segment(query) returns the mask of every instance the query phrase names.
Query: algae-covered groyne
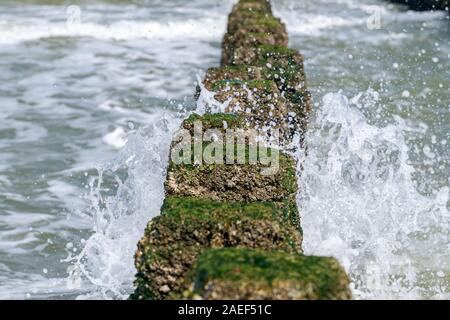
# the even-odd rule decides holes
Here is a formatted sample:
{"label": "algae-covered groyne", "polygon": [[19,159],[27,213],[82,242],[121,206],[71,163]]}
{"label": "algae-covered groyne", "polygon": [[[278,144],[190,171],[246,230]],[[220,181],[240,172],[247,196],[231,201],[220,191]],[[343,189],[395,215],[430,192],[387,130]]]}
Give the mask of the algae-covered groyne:
{"label": "algae-covered groyne", "polygon": [[203,115],[193,114],[183,122],[172,143],[165,190],[166,195],[160,215],[150,221],[138,246],[135,258],[137,272],[133,299],[351,299],[347,276],[335,258],[306,256],[302,254],[302,233],[296,199],[297,192],[296,159],[289,151],[302,147],[302,133],[306,130],[311,104],[310,94],[306,88],[302,56],[296,51],[287,48],[288,36],[284,24],[272,14],[270,3],[264,0],[241,0],[232,10],[223,43],[221,67],[208,69],[201,86],[214,94],[214,98],[224,106],[218,114],[209,110]]}

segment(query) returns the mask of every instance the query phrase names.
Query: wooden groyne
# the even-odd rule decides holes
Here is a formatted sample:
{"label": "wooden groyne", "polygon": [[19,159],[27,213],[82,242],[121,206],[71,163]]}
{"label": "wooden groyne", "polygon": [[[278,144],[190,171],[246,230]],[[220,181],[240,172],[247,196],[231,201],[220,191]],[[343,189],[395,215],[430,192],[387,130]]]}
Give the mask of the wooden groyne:
{"label": "wooden groyne", "polygon": [[[302,56],[296,51],[287,48],[288,36],[284,24],[272,14],[270,2],[263,0],[241,0],[232,10],[223,43],[221,66],[207,71],[203,81],[204,88],[214,93],[214,98],[224,105],[220,113],[193,114],[182,123],[181,129],[174,137],[165,185],[166,196],[160,214],[149,222],[135,255],[136,273],[134,299],[351,299],[348,276],[334,258],[306,256],[302,254],[302,233],[296,199],[297,192],[296,159],[284,150],[294,142],[300,148],[311,108],[311,97],[306,87]],[[248,132],[251,128],[265,133],[264,147],[249,134],[240,140],[236,132]],[[278,137],[280,149],[268,144]],[[259,146],[259,155],[252,155],[253,146]],[[210,154],[215,161],[205,161],[204,154]]]}

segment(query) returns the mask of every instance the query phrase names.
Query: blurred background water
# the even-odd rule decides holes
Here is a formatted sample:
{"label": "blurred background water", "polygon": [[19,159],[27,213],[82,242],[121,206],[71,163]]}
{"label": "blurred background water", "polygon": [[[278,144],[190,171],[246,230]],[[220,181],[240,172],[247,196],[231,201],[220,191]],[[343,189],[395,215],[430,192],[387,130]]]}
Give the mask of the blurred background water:
{"label": "blurred background water", "polygon": [[[219,64],[221,39],[233,1],[166,1],[146,0],[124,1],[0,1],[0,298],[15,299],[125,298],[132,290],[134,250],[147,221],[158,213],[163,197],[162,186],[170,136],[187,110],[196,109],[192,96],[197,75]],[[310,153],[300,182],[304,191],[299,197],[302,213],[306,253],[333,255],[340,259],[352,277],[354,294],[358,298],[448,298],[450,274],[449,158],[450,96],[450,25],[445,12],[412,12],[403,7],[376,0],[330,0],[312,1],[274,0],[274,11],[287,25],[291,46],[301,51],[306,60],[306,71],[315,103],[315,112],[308,138]],[[367,21],[375,14],[381,18],[379,28],[368,28]]]}

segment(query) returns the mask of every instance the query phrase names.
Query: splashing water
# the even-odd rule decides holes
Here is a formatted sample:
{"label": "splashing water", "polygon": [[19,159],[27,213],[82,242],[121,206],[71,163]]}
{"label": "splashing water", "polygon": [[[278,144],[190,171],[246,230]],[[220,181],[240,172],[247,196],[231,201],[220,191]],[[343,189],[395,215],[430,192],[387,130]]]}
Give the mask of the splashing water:
{"label": "splashing water", "polygon": [[[90,189],[89,198],[91,205],[88,211],[93,224],[93,235],[84,243],[84,247],[78,255],[70,257],[66,260],[72,262],[69,272],[68,286],[81,286],[82,279],[92,283],[97,289],[80,298],[128,298],[135,271],[134,267],[133,258],[137,243],[142,234],[148,220],[158,214],[164,196],[163,185],[169,151],[169,144],[172,134],[178,127],[181,122],[182,114],[164,112],[160,114],[147,126],[131,133],[128,137],[128,143],[115,160],[107,166],[98,168],[98,176],[90,181]],[[111,195],[111,188],[117,189],[115,193]]]}
{"label": "splashing water", "polygon": [[[450,221],[447,207],[449,188],[443,188],[432,198],[419,194],[411,177],[414,171],[409,162],[405,132],[424,133],[427,129],[424,125],[413,126],[397,116],[394,122],[382,128],[369,124],[360,109],[372,109],[377,102],[377,93],[370,90],[350,100],[340,93],[325,94],[322,107],[318,109],[307,134],[308,151],[307,158],[299,149],[299,205],[301,209],[304,234],[304,249],[307,254],[334,256],[339,259],[349,273],[355,297],[359,299],[388,298],[417,298],[422,297],[445,298],[448,291],[448,277],[450,266],[444,264]],[[130,134],[126,146],[115,161],[103,168],[98,168],[98,176],[90,182],[91,219],[94,225],[94,233],[84,244],[84,248],[78,255],[67,258],[73,264],[69,269],[68,287],[80,286],[85,280],[96,288],[77,298],[127,298],[131,291],[135,271],[132,254],[148,220],[158,214],[164,197],[163,185],[169,151],[169,142],[174,132],[189,112],[184,111],[177,113],[161,113],[147,126]],[[213,99],[213,94],[200,85],[201,91],[195,112],[202,114],[209,108],[218,113],[224,106]],[[110,188],[118,190],[113,195]]]}
{"label": "splashing water", "polygon": [[411,126],[398,116],[393,122],[382,128],[369,124],[360,109],[371,108],[367,104],[376,104],[376,94],[369,90],[361,100],[361,94],[350,101],[341,93],[330,93],[324,96],[322,106],[318,109],[307,134],[308,154],[301,162],[299,204],[301,208],[305,254],[326,255],[337,257],[349,273],[355,297],[359,299],[382,298],[386,299],[431,297],[436,298],[448,298],[450,262],[448,250],[450,218],[447,206],[449,198],[449,187],[444,187],[432,198],[419,194],[412,179],[413,167],[409,164],[408,149],[404,134],[414,132],[423,134],[426,128],[422,126]]}
{"label": "splashing water", "polygon": [[89,182],[90,191],[87,197],[91,204],[87,211],[87,215],[93,222],[93,233],[90,238],[82,243],[83,248],[79,254],[74,256],[70,255],[65,261],[71,263],[67,285],[69,289],[89,289],[87,294],[78,296],[79,299],[90,298],[105,298],[124,299],[128,298],[133,289],[132,283],[135,273],[133,254],[136,249],[137,243],[142,236],[147,222],[153,217],[159,214],[164,197],[164,184],[170,149],[170,142],[174,133],[180,126],[182,121],[193,112],[201,115],[212,107],[217,113],[224,109],[224,105],[214,99],[214,93],[206,90],[199,79],[200,94],[195,109],[190,111],[180,104],[178,112],[162,111],[152,118],[149,124],[138,130],[133,130],[128,134],[126,145],[115,160],[103,167],[97,167],[98,176]]}
{"label": "splashing water", "polygon": [[[81,3],[81,24],[68,25],[65,1],[0,1],[1,92],[0,147],[0,299],[126,298],[133,289],[133,254],[148,220],[159,213],[171,134],[188,112],[174,112],[167,98],[183,104],[185,96],[191,96],[195,72],[216,66],[220,58],[221,38],[226,29],[227,17],[234,0],[212,3],[204,0],[181,1],[99,1]],[[314,108],[317,113],[308,133],[309,157],[303,160],[300,201],[307,253],[332,255],[340,259],[352,277],[355,297],[363,299],[404,297],[449,298],[449,165],[448,160],[450,48],[448,38],[449,25],[446,12],[405,12],[406,8],[375,0],[272,0],[275,13],[286,23],[292,48],[297,49],[306,57],[305,64],[309,87],[316,101],[326,93],[343,89],[349,97],[371,86],[379,92],[387,114],[377,113],[381,105],[375,94],[364,93],[349,101],[340,94],[328,95],[323,105]],[[368,30],[366,23],[374,4],[382,11],[382,30]],[[219,110],[224,106],[211,104],[209,110]],[[86,176],[95,176],[86,189]],[[66,273],[67,264],[71,264],[69,282]],[[92,170],[94,163],[103,163],[97,170]],[[209,100],[209,95],[206,91],[200,100]],[[88,209],[83,194],[88,190]],[[83,210],[84,216],[69,214]],[[126,127],[132,121],[138,129]],[[121,153],[110,163],[105,163],[117,154]]]}
{"label": "splashing water", "polygon": [[[127,299],[131,292],[135,273],[133,253],[148,221],[159,213],[164,197],[164,183],[169,156],[170,142],[175,131],[180,127],[181,123],[192,112],[183,109],[175,113],[162,112],[150,120],[150,124],[141,129],[129,133],[126,140],[126,145],[115,160],[103,167],[97,167],[97,176],[90,179],[89,186],[90,191],[87,197],[90,205],[84,218],[92,220],[93,232],[89,239],[82,241],[82,251],[74,256],[70,254],[63,262],[69,262],[67,285],[68,289],[87,290],[86,294],[77,296],[81,299],[102,298]],[[207,90],[198,75],[199,96],[194,112],[201,115],[207,112],[215,113],[224,112],[229,101],[222,103],[214,98],[215,93]]]}

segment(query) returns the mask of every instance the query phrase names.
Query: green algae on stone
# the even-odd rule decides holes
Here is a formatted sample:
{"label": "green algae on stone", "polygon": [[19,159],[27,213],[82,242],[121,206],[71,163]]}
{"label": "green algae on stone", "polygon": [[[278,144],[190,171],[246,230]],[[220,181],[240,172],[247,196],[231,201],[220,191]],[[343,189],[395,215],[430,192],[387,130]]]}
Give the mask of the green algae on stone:
{"label": "green algae on stone", "polygon": [[165,200],[162,206],[161,211],[161,215],[170,216],[180,220],[184,216],[191,215],[203,220],[212,222],[218,224],[222,222],[239,220],[243,217],[247,217],[256,220],[260,219],[265,220],[289,222],[289,218],[285,217],[282,211],[273,202],[251,202],[247,203],[237,202],[223,202],[191,197],[178,197],[168,196]]}
{"label": "green algae on stone", "polygon": [[[277,152],[273,156],[274,161],[271,174],[264,174],[264,169],[268,168],[267,164],[262,164],[258,158],[256,163],[249,163],[249,146],[242,146],[245,153],[244,163],[237,163],[237,154],[238,146],[233,148],[234,158],[234,164],[230,164],[229,159],[225,159],[227,155],[225,149],[223,153],[224,159],[220,165],[216,163],[208,164],[196,164],[192,162],[188,164],[183,163],[177,164],[171,161],[168,168],[167,179],[164,186],[168,195],[189,196],[225,201],[272,201],[279,202],[296,193],[297,187],[296,180],[291,177],[295,174],[296,163],[293,158],[277,150],[259,149],[258,153],[266,152],[270,158],[273,152]],[[201,146],[205,148],[205,144]]]}
{"label": "green algae on stone", "polygon": [[256,54],[256,46],[263,45],[276,45],[283,46],[287,45],[288,41],[287,35],[284,33],[262,32],[254,32],[250,30],[240,29],[233,34],[225,34],[222,45],[222,53],[221,62],[222,66],[229,65],[240,65],[245,64],[250,65]]}
{"label": "green algae on stone", "polygon": [[290,140],[294,132],[290,126],[290,120],[292,116],[289,103],[282,96],[277,87],[276,83],[270,80],[249,80],[249,81],[238,79],[223,79],[208,83],[209,88],[215,93],[214,97],[218,103],[223,103],[224,113],[234,113],[246,120],[242,129],[248,129],[263,130],[267,132],[267,136],[278,135],[279,139],[279,145],[285,145],[290,143]]}
{"label": "green algae on stone", "polygon": [[[296,51],[280,46],[264,45],[255,47],[253,51],[254,56],[248,56],[250,65],[230,66],[217,69],[208,73],[204,83],[208,90],[217,91],[221,89],[228,89],[215,96],[218,101],[223,102],[231,98],[227,112],[240,112],[233,107],[237,106],[242,110],[249,109],[253,125],[265,126],[274,119],[279,124],[275,125],[284,131],[283,136],[288,141],[296,132],[303,133],[306,129],[312,107],[311,93],[306,89],[303,61],[303,57]],[[271,96],[269,100],[260,97],[256,93],[256,98],[248,101],[247,94],[240,87],[244,86],[249,87],[253,83],[265,84],[265,92]],[[266,106],[271,106],[269,110]]]}
{"label": "green algae on stone", "polygon": [[266,1],[239,1],[233,8],[228,18],[228,24],[227,29],[229,34],[232,34],[238,30],[244,28],[250,31],[253,30],[258,30],[253,32],[286,32],[284,25],[281,20],[273,16],[270,3]]}
{"label": "green algae on stone", "polygon": [[[271,201],[284,212],[284,216],[288,218],[297,229],[301,230],[296,202],[297,187],[296,168],[296,162],[293,157],[279,150],[260,146],[252,145],[253,137],[245,135],[245,144],[241,146],[240,135],[227,135],[224,141],[216,147],[223,150],[217,154],[224,159],[215,159],[214,163],[200,162],[195,162],[195,144],[190,145],[190,161],[184,162],[170,161],[167,172],[167,178],[165,182],[165,191],[168,196],[185,196],[222,201],[239,201],[243,202],[262,201]],[[200,120],[205,133],[207,129],[216,128],[224,130],[224,123],[228,129],[243,128],[242,124],[243,118],[235,114],[206,114],[202,116],[194,114],[182,123],[182,127],[193,134],[195,123]],[[199,146],[202,157],[210,145],[215,142],[202,142]],[[171,154],[175,151],[172,144]],[[228,139],[233,138],[232,144]]]}
{"label": "green algae on stone", "polygon": [[[281,159],[280,168],[276,174],[272,175],[262,175],[260,166],[256,165],[229,165],[225,164],[219,165],[215,164],[207,165],[205,164],[197,166],[193,165],[170,165],[168,171],[168,175],[165,185],[167,195],[178,196],[189,196],[220,201],[240,201],[244,202],[261,201],[272,201],[287,210],[287,214],[291,216],[293,221],[298,220],[298,212],[296,211],[295,198],[296,193],[292,191],[296,186],[296,182],[292,180],[292,186],[286,187],[284,182],[289,181],[284,176],[289,176],[291,173]],[[288,199],[290,203],[285,203]]]}
{"label": "green algae on stone", "polygon": [[193,113],[186,119],[182,123],[181,127],[193,133],[193,127],[195,122],[200,121],[204,130],[211,129],[225,129],[224,124],[228,129],[239,128],[245,128],[245,121],[244,117],[236,114],[230,113],[206,113],[201,116],[195,113]]}
{"label": "green algae on stone", "polygon": [[180,295],[172,295],[173,298],[205,299],[209,300],[220,299],[242,300],[271,299],[296,300],[324,300],[337,299],[342,300],[351,299],[351,292],[349,288],[349,280],[344,270],[334,258],[309,256],[290,254],[283,252],[270,252],[257,249],[239,248],[224,248],[220,249],[211,249],[204,252],[199,256],[195,264],[188,274],[185,285],[186,290]]}
{"label": "green algae on stone", "polygon": [[227,32],[223,38],[221,63],[223,66],[235,64],[235,65],[246,64],[253,58],[255,46],[260,45],[274,45],[287,46],[288,42],[288,37],[285,26],[280,19],[273,16],[270,8],[270,4],[259,1],[251,2],[239,2],[233,9],[229,16]]}
{"label": "green algae on stone", "polygon": [[271,79],[277,82],[281,90],[294,89],[305,89],[305,80],[303,56],[295,50],[289,49],[281,46],[265,45],[261,45],[256,48],[256,53],[255,60],[250,64],[255,65],[259,65],[263,66],[263,74],[267,79]]}
{"label": "green algae on stone", "polygon": [[251,80],[247,81],[238,79],[224,79],[209,83],[209,87],[216,93],[214,97],[219,103],[228,103],[224,111],[237,113],[246,119],[247,127],[259,129],[266,128],[271,131],[278,130],[280,141],[280,145],[288,145],[294,135],[304,129],[305,125],[298,125],[303,122],[299,117],[304,114],[308,114],[303,104],[296,104],[286,99],[278,88],[276,83],[272,80]]}
{"label": "green algae on stone", "polygon": [[289,223],[284,216],[282,210],[272,203],[262,202],[248,203],[222,202],[186,197],[169,197],[165,199],[160,216],[154,218],[149,222],[143,238],[139,242],[135,258],[136,267],[138,271],[135,282],[136,290],[131,299],[165,299],[170,294],[181,294],[185,275],[200,253],[207,248],[238,247],[258,248],[266,250],[284,251],[290,253],[301,253],[301,235],[296,228]]}
{"label": "green algae on stone", "polygon": [[280,19],[275,17],[270,13],[252,10],[244,10],[240,11],[236,11],[231,13],[229,17],[229,21],[228,25],[227,30],[229,34],[233,34],[237,31],[241,29],[245,29],[249,32],[260,33],[267,33],[282,34],[287,36],[285,26]]}
{"label": "green algae on stone", "polygon": [[208,69],[205,75],[203,82],[204,86],[209,90],[213,90],[213,84],[218,81],[223,81],[229,79],[244,81],[255,80],[262,80],[261,68],[257,67],[240,65],[242,66],[226,66],[218,68],[212,68]]}
{"label": "green algae on stone", "polygon": [[251,11],[262,12],[270,14],[272,13],[272,10],[271,6],[270,1],[266,0],[241,0],[236,4],[235,4],[232,10],[232,12],[240,11],[244,11],[246,10]]}
{"label": "green algae on stone", "polygon": [[[279,148],[285,144],[287,133],[282,131],[286,136],[279,136],[279,132],[274,132],[269,125],[274,126],[279,122],[271,121],[263,131],[262,122],[258,122],[256,117],[250,113],[240,112],[230,113],[207,113],[202,116],[194,113],[182,123],[181,130],[177,131],[173,138],[170,153],[171,160],[177,164],[193,164],[197,166],[201,164],[223,164],[256,165],[258,171],[270,174],[269,169],[278,170],[278,157],[279,149],[267,148],[267,142],[273,147],[277,144]],[[241,154],[245,153],[245,157]]]}
{"label": "green algae on stone", "polygon": [[295,123],[295,128],[299,129],[303,132],[305,131],[312,108],[312,101],[310,92],[306,89],[306,83],[304,71],[303,58],[297,51],[280,46],[271,46],[263,45],[256,48],[257,53],[252,64],[262,66],[262,74],[266,79],[270,79],[276,82],[278,87],[282,94],[289,102],[289,111],[295,114],[291,122]]}
{"label": "green algae on stone", "polygon": [[274,81],[267,79],[249,80],[249,81],[237,79],[221,79],[223,80],[218,80],[213,83],[212,84],[211,88],[213,91],[217,91],[225,89],[230,87],[230,89],[239,90],[244,86],[251,91],[255,92],[258,91],[263,91],[268,94],[279,95],[278,89]]}
{"label": "green algae on stone", "polygon": [[280,91],[285,92],[289,92],[291,96],[297,97],[302,95],[305,96],[307,92],[306,87],[304,69],[303,56],[295,50],[289,49],[283,46],[273,45],[260,45],[255,48],[253,57],[247,64],[253,68],[260,68],[261,77],[266,79],[275,81]]}

